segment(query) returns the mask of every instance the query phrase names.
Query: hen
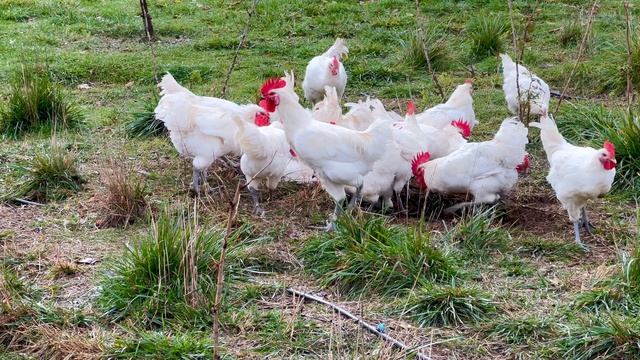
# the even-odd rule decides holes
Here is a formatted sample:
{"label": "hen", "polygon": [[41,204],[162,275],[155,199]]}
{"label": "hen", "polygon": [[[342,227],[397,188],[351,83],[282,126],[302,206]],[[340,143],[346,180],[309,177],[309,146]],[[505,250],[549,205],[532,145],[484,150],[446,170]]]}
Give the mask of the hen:
{"label": "hen", "polygon": [[325,86],[335,87],[337,92],[338,98],[342,98],[347,82],[347,75],[344,67],[340,60],[344,56],[348,55],[348,49],[343,39],[337,38],[334,44],[323,54],[315,57],[310,61],[306,68],[305,75],[302,85],[305,97],[313,104],[320,102],[323,98],[325,94]]}
{"label": "hen", "polygon": [[467,143],[452,153],[444,157],[433,160],[429,159],[429,153],[418,154],[412,163],[412,170],[421,187],[444,194],[470,194],[474,197],[472,202],[464,202],[445,209],[449,213],[469,205],[480,203],[493,203],[511,189],[516,182],[518,177],[516,167],[521,164],[525,154],[525,146],[528,142],[527,135],[529,130],[516,118],[508,118],[503,121],[498,131],[492,140],[478,143]]}
{"label": "hen", "polygon": [[[299,103],[291,88],[271,86],[263,88],[262,95],[271,104],[277,106],[284,128],[287,140],[302,161],[314,171],[324,188],[336,203],[335,215],[339,214],[343,203],[346,197],[345,186],[356,186],[357,192],[348,206],[353,206],[359,198],[364,176],[373,168],[373,164],[383,155],[392,135],[388,123],[384,121],[378,121],[373,124],[365,131],[356,131],[314,120]],[[329,224],[331,229],[334,224],[332,220]]]}
{"label": "hen", "polygon": [[575,240],[577,244],[585,248],[580,239],[580,228],[584,228],[586,232],[590,234],[590,226],[585,208],[587,201],[606,193],[610,190],[616,173],[615,147],[611,142],[605,141],[602,149],[596,149],[589,147],[578,147],[567,142],[560,133],[553,119],[544,113],[538,122],[532,122],[530,125],[541,129],[540,137],[550,165],[550,169],[547,180],[554,190],[558,199],[567,211],[570,219],[573,223]]}
{"label": "hen", "polygon": [[170,74],[166,74],[158,85],[161,89],[161,98],[154,112],[157,118],[164,122],[172,142],[177,151],[182,155],[193,159],[193,172],[192,191],[197,194],[200,192],[200,183],[206,179],[206,170],[217,158],[231,153],[240,155],[240,148],[234,138],[237,127],[233,119],[237,117],[243,121],[261,123],[269,120],[269,115],[261,107],[252,104],[244,105],[239,105],[229,101],[217,98],[198,96],[178,84]]}
{"label": "hen", "polygon": [[472,79],[467,79],[464,84],[458,85],[447,101],[447,102],[435,106],[424,111],[423,113],[416,115],[417,122],[432,126],[439,129],[450,125],[452,121],[461,120],[469,124],[472,130],[479,122],[476,119],[473,104],[472,91],[473,93]]}
{"label": "hen", "polygon": [[[500,54],[502,61],[504,83],[503,88],[509,111],[514,115],[518,115],[520,104],[526,104],[527,108],[523,113],[534,115],[543,115],[548,109],[550,98],[550,90],[548,85],[540,78],[519,63],[516,70],[516,64],[507,54]],[[518,97],[518,87],[516,83],[519,85],[520,97]]]}

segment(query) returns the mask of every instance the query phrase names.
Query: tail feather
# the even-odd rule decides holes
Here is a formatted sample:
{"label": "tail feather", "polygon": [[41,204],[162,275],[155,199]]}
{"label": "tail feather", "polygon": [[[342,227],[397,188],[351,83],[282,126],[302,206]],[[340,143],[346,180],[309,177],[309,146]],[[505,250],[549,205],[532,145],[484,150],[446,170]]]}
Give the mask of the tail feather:
{"label": "tail feather", "polygon": [[567,142],[559,131],[555,122],[553,118],[549,115],[545,116],[544,115],[540,117],[540,122],[531,122],[529,126],[538,128],[541,130],[540,135],[541,140],[546,153],[549,159],[553,153],[558,150],[558,148],[568,143]]}
{"label": "tail feather", "polygon": [[165,95],[178,93],[183,92],[188,93],[194,95],[190,91],[179,84],[170,73],[166,73],[163,77],[160,82],[157,86],[161,89],[160,95]]}
{"label": "tail feather", "polygon": [[335,56],[339,58],[348,55],[348,49],[345,42],[343,38],[337,38],[335,42],[323,55],[323,56],[328,57],[333,57]]}

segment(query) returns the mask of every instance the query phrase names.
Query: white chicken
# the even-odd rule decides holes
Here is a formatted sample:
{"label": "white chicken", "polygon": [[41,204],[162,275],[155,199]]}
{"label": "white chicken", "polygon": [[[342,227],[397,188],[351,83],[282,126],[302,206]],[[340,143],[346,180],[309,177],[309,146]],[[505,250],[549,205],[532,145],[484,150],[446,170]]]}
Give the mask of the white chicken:
{"label": "white chicken", "polygon": [[336,88],[331,86],[325,86],[325,95],[322,101],[316,103],[314,107],[312,112],[312,116],[315,120],[325,122],[325,123],[336,124],[342,116],[342,109],[339,102],[339,98],[337,94]]}
{"label": "white chicken", "polygon": [[457,87],[446,102],[435,106],[424,111],[416,116],[418,122],[435,127],[440,129],[450,125],[452,121],[461,120],[469,124],[472,130],[479,122],[476,119],[473,104],[472,91],[473,93],[472,79],[467,79],[465,83],[457,86]]}
{"label": "white chicken", "polygon": [[262,126],[245,122],[237,118],[233,118],[238,129],[235,135],[235,139],[243,154],[240,161],[240,167],[246,179],[248,189],[253,200],[254,214],[261,215],[265,212],[260,206],[260,188],[264,185],[270,190],[274,190],[280,182],[285,174],[289,163],[294,158],[281,124],[277,123]]}
{"label": "white chicken", "polygon": [[211,97],[197,96],[177,83],[170,74],[166,74],[158,85],[161,89],[161,98],[154,112],[157,119],[162,120],[168,130],[172,142],[177,151],[182,155],[193,159],[193,172],[192,191],[197,194],[200,192],[200,185],[202,181],[206,181],[206,170],[217,158],[231,153],[240,155],[240,148],[234,138],[237,127],[233,119],[237,117],[245,122],[268,123],[269,115],[260,107],[253,104],[239,105],[229,101]]}
{"label": "white chicken", "polygon": [[344,93],[347,81],[347,75],[344,66],[340,60],[344,56],[348,55],[348,49],[344,40],[338,37],[334,44],[323,54],[315,57],[310,61],[306,68],[305,75],[302,85],[305,97],[313,104],[320,102],[324,98],[325,92],[325,86],[335,87],[339,98],[341,98]]}
{"label": "white chicken", "polygon": [[602,149],[596,149],[589,147],[581,147],[570,144],[563,138],[554,121],[550,116],[543,114],[538,122],[532,122],[530,125],[541,129],[540,137],[550,165],[550,169],[547,180],[554,190],[558,199],[567,211],[569,218],[573,224],[575,240],[577,244],[585,248],[580,239],[580,228],[584,228],[589,235],[591,230],[585,207],[588,201],[608,192],[611,188],[616,172],[615,146],[606,140]]}
{"label": "white chicken", "polygon": [[[550,91],[549,87],[541,78],[530,72],[527,68],[520,64],[517,67],[518,71],[516,73],[516,64],[507,54],[499,54],[502,60],[503,74],[503,89],[508,107],[509,111],[514,115],[518,115],[520,104],[527,104],[527,109],[523,114],[541,115],[548,110],[550,98]],[[519,84],[520,95],[518,98],[518,86],[515,84]]]}
{"label": "white chicken", "polygon": [[[357,203],[362,185],[364,176],[373,168],[373,164],[384,154],[388,143],[391,139],[391,133],[389,124],[383,120],[376,122],[365,131],[356,131],[318,121],[314,121],[299,103],[290,88],[263,87],[262,95],[268,102],[277,106],[289,144],[304,163],[314,170],[323,187],[336,203],[335,217],[341,212],[341,207],[346,197],[345,186],[354,186],[358,190],[349,205],[351,207]],[[333,216],[328,228],[334,228]]]}
{"label": "white chicken", "polygon": [[498,131],[492,140],[478,143],[467,143],[452,153],[444,157],[429,161],[429,153],[418,154],[412,163],[412,170],[422,188],[445,194],[470,194],[474,197],[472,202],[465,202],[452,206],[444,211],[452,212],[466,206],[482,203],[493,203],[511,189],[518,179],[517,166],[521,164],[525,154],[525,146],[528,142],[527,136],[528,128],[516,118],[508,118],[503,121]]}

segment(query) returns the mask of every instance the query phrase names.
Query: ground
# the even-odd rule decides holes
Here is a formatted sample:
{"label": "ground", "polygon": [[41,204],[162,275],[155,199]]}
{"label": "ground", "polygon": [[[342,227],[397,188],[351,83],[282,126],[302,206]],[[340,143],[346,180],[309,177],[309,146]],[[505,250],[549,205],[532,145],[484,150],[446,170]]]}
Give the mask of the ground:
{"label": "ground", "polygon": [[[156,82],[167,70],[195,93],[218,96],[247,20],[248,1],[149,0],[157,41],[145,42],[137,1],[56,1],[0,0],[0,104],[9,98],[11,74],[25,64],[42,63],[80,106],[86,118],[80,129],[56,134],[56,141],[79,156],[80,171],[88,181],[82,191],[67,199],[42,205],[0,204],[0,236],[3,267],[9,267],[38,294],[34,316],[0,311],[0,328],[14,333],[0,336],[0,358],[88,359],[109,356],[125,358],[202,358],[196,351],[187,356],[179,348],[211,350],[210,331],[169,322],[160,326],[141,326],[133,320],[113,320],[98,303],[105,277],[125,249],[147,233],[151,225],[143,219],[124,228],[99,228],[95,225],[104,215],[105,177],[113,159],[133,174],[144,174],[148,201],[153,209],[194,209],[203,227],[224,228],[230,198],[242,174],[225,164],[217,162],[210,171],[209,183],[218,192],[195,199],[189,196],[190,161],[180,158],[167,137],[129,138],[123,124],[156,98]],[[458,240],[446,241],[448,231],[465,220],[458,216],[427,216],[427,223],[414,216],[389,216],[388,223],[410,228],[421,228],[432,234],[433,243],[463,270],[457,284],[489,294],[495,311],[479,320],[450,325],[421,325],[401,310],[407,308],[405,294],[385,294],[377,289],[348,292],[325,282],[309,268],[300,253],[309,239],[323,235],[318,228],[332,209],[331,201],[318,185],[285,185],[265,197],[266,217],[253,217],[248,193],[242,193],[238,219],[250,238],[263,239],[240,256],[248,270],[240,281],[229,280],[229,288],[241,295],[228,296],[222,323],[222,348],[226,357],[243,359],[266,358],[370,358],[387,359],[405,356],[378,338],[322,305],[293,298],[285,289],[291,287],[319,294],[374,324],[384,323],[388,334],[436,359],[470,359],[597,358],[575,355],[562,339],[592,314],[575,307],[580,297],[620,271],[623,253],[631,251],[638,236],[638,207],[631,194],[620,189],[590,205],[591,220],[597,227],[594,236],[585,237],[592,250],[586,254],[573,245],[572,226],[544,178],[549,164],[532,129],[532,167],[498,209],[491,227],[504,231],[508,243],[477,259],[463,252]],[[256,102],[261,81],[292,69],[300,82],[308,59],[324,51],[337,37],[344,37],[349,45],[347,102],[372,94],[400,113],[410,97],[420,109],[442,101],[427,69],[407,59],[416,29],[416,9],[413,1],[259,1],[225,96],[239,103]],[[451,1],[422,1],[420,22],[431,36],[441,37],[445,52],[436,74],[446,94],[469,77],[474,79],[474,105],[479,124],[471,139],[488,140],[508,113],[504,100],[498,57],[473,55],[470,32],[477,19],[494,18],[506,25],[502,48],[513,55],[507,1]],[[583,59],[568,87],[569,98],[555,112],[556,98],[551,104],[558,121],[603,107],[607,110],[622,109],[626,101],[616,79],[624,62],[624,9],[620,1],[602,1]],[[584,1],[514,1],[514,21],[520,35],[529,15],[535,13],[524,50],[524,62],[556,90],[561,91],[577,57],[580,38],[563,46],[558,37],[573,22],[585,29],[590,4]],[[23,182],[32,157],[50,145],[50,136],[30,135],[18,140],[6,138],[0,144],[0,194],[7,193]],[[533,318],[536,326],[512,338],[495,329],[520,323]],[[640,307],[628,306],[613,315],[634,317]],[[152,345],[176,349],[161,356]],[[125,344],[135,344],[141,353],[124,351]],[[639,18],[640,8],[636,3],[631,18]]]}

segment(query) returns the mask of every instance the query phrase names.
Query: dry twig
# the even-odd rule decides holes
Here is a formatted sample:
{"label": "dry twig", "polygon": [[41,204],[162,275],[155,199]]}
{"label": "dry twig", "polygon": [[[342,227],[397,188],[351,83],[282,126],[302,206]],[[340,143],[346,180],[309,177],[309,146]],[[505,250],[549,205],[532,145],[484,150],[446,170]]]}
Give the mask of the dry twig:
{"label": "dry twig", "polygon": [[437,78],[435,71],[432,66],[429,54],[429,50],[426,43],[426,36],[425,31],[422,25],[421,19],[420,4],[420,0],[415,0],[416,8],[416,21],[418,29],[419,40],[426,59],[427,66],[433,81],[436,86],[437,90],[443,101],[447,101],[443,90]]}

